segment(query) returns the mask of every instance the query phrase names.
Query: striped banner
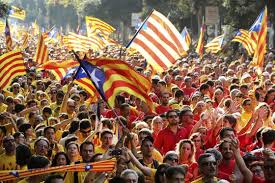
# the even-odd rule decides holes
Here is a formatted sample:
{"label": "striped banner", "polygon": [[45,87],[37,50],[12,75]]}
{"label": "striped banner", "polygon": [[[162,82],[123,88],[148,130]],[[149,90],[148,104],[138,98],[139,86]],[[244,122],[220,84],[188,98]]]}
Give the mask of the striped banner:
{"label": "striped banner", "polygon": [[224,34],[216,37],[208,43],[207,44],[205,47],[206,48],[206,52],[209,53],[214,53],[214,54],[219,52],[222,48],[223,38],[224,40]]}
{"label": "striped banner", "polygon": [[108,36],[113,32],[116,30],[116,29],[107,23],[99,19],[94,17],[87,16],[85,17],[86,23],[87,33],[88,37],[92,37],[94,33],[102,33],[103,35]]}
{"label": "striped banner", "polygon": [[34,57],[34,61],[35,61],[40,65],[46,63],[49,59],[48,49],[46,45],[45,44],[43,35],[41,33],[38,43],[35,56]]}
{"label": "striped banner", "polygon": [[256,46],[256,44],[251,38],[250,34],[248,30],[240,29],[237,33],[233,40],[231,41],[236,42],[238,42],[242,44],[243,46],[247,51],[250,56],[254,54]]}
{"label": "striped banner", "polygon": [[176,60],[182,57],[182,55],[186,54],[186,51],[183,46],[184,45],[183,40],[181,35],[172,23],[163,15],[157,11],[154,10],[147,18],[137,32],[133,38],[128,44],[126,48],[130,47],[138,50],[155,69],[160,72],[166,70],[175,63]]}
{"label": "striped banner", "polygon": [[203,56],[204,41],[204,35],[206,28],[204,23],[203,22],[200,32],[200,34],[197,45],[196,52],[200,57],[201,59]]}
{"label": "striped banner", "polygon": [[72,164],[72,165],[61,166],[46,168],[37,169],[25,170],[18,170],[0,171],[1,182],[2,181],[18,180],[27,177],[45,174],[55,173],[74,172],[112,172],[115,168],[116,164],[116,160],[114,159],[110,159],[112,160],[107,160],[91,163]]}
{"label": "striped banner", "polygon": [[26,14],[25,10],[22,9],[14,6],[11,6],[11,9],[9,13],[9,17],[16,18],[16,19],[25,20],[26,16]]}
{"label": "striped banner", "polygon": [[12,51],[5,54],[0,57],[0,87],[1,89],[5,89],[9,86],[13,79],[17,77],[17,76],[21,76],[25,74],[26,74],[25,66],[24,64],[24,60],[21,52],[19,51]]}

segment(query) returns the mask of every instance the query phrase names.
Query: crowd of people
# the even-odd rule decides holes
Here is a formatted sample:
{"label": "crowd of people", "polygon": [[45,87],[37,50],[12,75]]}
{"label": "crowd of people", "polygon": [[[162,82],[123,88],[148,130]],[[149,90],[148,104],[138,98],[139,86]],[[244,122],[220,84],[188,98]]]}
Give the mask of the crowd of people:
{"label": "crowd of people", "polygon": [[[255,69],[249,65],[251,59],[242,57],[236,60],[207,54],[202,60],[192,56],[180,59],[168,70],[161,73],[157,73],[148,67],[146,60],[138,53],[126,53],[119,48],[113,47],[106,48],[99,53],[91,51],[86,55],[90,58],[103,57],[122,59],[130,64],[139,73],[149,78],[152,82],[152,87],[149,95],[154,104],[152,109],[146,103],[125,91],[116,96],[115,108],[110,109],[100,97],[96,102],[90,102],[88,93],[74,83],[72,77],[57,81],[49,70],[36,70],[37,66],[36,62],[32,60],[36,47],[34,38],[23,52],[27,71],[27,75],[18,77],[13,81],[8,90],[1,90],[0,99],[0,172],[10,170],[26,170],[100,161],[116,157],[116,168],[112,173],[100,172],[64,172],[60,174],[36,175],[24,178],[19,177],[15,180],[9,182],[32,183],[44,183],[121,182],[134,183],[141,182],[171,183],[175,182],[200,183],[206,182],[265,183],[275,182],[275,85],[274,54],[270,53],[266,55],[263,71],[261,75],[257,74]],[[73,53],[55,43],[49,49],[50,59],[61,60],[74,59]],[[3,47],[1,54],[6,51]]]}

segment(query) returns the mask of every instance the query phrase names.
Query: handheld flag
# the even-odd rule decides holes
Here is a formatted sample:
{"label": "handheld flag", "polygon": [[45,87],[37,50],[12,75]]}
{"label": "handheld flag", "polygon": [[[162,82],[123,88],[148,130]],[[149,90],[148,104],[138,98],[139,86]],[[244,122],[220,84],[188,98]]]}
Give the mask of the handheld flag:
{"label": "handheld flag", "polygon": [[159,11],[153,10],[150,15],[146,18],[132,39],[125,48],[133,48],[140,52],[144,56],[148,62],[150,64],[158,71],[162,71],[166,70],[175,63],[175,61],[183,56],[183,54],[186,54],[186,51],[183,46],[184,45],[183,40],[181,35],[172,23],[163,15]]}
{"label": "handheld flag", "polygon": [[110,34],[116,30],[116,29],[107,23],[99,19],[94,17],[87,16],[85,17],[86,23],[87,33],[88,37],[93,37],[91,36],[95,33],[101,33],[106,36],[109,36]]}
{"label": "handheld flag", "polygon": [[243,46],[247,51],[247,52],[250,56],[253,55],[256,47],[256,44],[255,43],[251,38],[249,31],[241,29],[236,33],[236,35],[232,41],[234,42],[238,42],[242,44]]}
{"label": "handheld flag", "polygon": [[[256,21],[251,28],[250,31],[254,32],[258,32],[257,35],[256,40],[257,46],[255,50],[255,52],[251,65],[258,67],[260,69],[262,69],[264,61],[264,56],[266,52],[266,45],[267,27],[267,7],[265,7],[265,8],[261,13],[259,17],[258,17]],[[253,40],[255,37],[254,35]],[[253,37],[253,34],[252,35]]]}
{"label": "handheld flag", "polygon": [[41,33],[40,38],[41,39],[39,39],[36,51],[34,58],[34,62],[35,60],[39,65],[42,64],[46,63],[49,59],[48,49],[46,45],[45,44],[43,35]]}
{"label": "handheld flag", "polygon": [[6,47],[8,51],[11,51],[12,49],[12,41],[10,29],[8,22],[8,19],[6,19],[5,35],[6,41]]}
{"label": "handheld flag", "polygon": [[185,26],[181,33],[183,40],[184,44],[184,48],[185,47],[187,48],[184,50],[188,51],[190,47],[191,43],[191,38],[186,27]]}
{"label": "handheld flag", "polygon": [[201,59],[203,55],[204,40],[204,35],[206,28],[205,24],[204,23],[203,21],[202,26],[200,32],[200,34],[197,45],[196,52],[200,57]]}
{"label": "handheld flag", "polygon": [[11,6],[11,10],[9,12],[9,17],[16,18],[16,19],[25,20],[26,14],[25,10],[22,9],[14,6]]}
{"label": "handheld flag", "polygon": [[222,48],[223,41],[224,37],[224,34],[216,37],[205,46],[207,54],[208,53],[218,53]]}

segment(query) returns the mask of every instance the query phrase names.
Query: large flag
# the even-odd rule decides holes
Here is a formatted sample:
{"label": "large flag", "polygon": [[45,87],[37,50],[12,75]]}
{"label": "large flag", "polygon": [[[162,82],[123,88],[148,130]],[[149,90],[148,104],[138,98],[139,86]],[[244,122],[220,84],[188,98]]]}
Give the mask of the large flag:
{"label": "large flag", "polygon": [[224,38],[224,34],[219,36],[218,36],[213,39],[213,40],[206,44],[205,49],[206,47],[206,52],[209,53],[218,53],[222,48],[222,46]]}
{"label": "large flag", "polygon": [[181,35],[172,23],[163,15],[157,11],[154,10],[145,20],[133,38],[126,47],[127,48],[129,47],[134,48],[140,52],[144,56],[148,62],[150,64],[158,71],[163,71],[167,69],[174,64],[177,59],[181,58],[183,54],[186,54],[186,51],[183,46],[184,45],[183,40]]}
{"label": "large flag", "polygon": [[46,63],[49,59],[48,49],[46,45],[45,44],[43,35],[41,34],[38,42],[36,52],[34,57],[34,61],[38,63],[40,65]]}
{"label": "large flag", "polygon": [[188,32],[187,28],[185,26],[181,33],[182,37],[183,37],[184,47],[188,47],[184,50],[189,50],[191,42],[191,38],[189,33]]}
{"label": "large flag", "polygon": [[0,89],[5,89],[9,86],[13,79],[19,76],[26,74],[25,68],[24,61],[22,54],[20,51],[12,51],[5,54],[0,57]]}
{"label": "large flag", "polygon": [[112,32],[114,32],[116,29],[107,23],[99,19],[94,17],[86,16],[85,19],[86,19],[86,23],[87,33],[88,37],[92,37],[94,33],[101,33],[105,36],[109,36]]}
{"label": "large flag", "polygon": [[5,35],[6,41],[6,47],[8,51],[11,51],[12,49],[12,41],[10,29],[8,22],[8,19],[6,19]]}
{"label": "large flag", "polygon": [[250,34],[248,30],[240,29],[236,34],[236,35],[232,41],[234,42],[238,42],[242,44],[245,49],[247,50],[247,52],[250,56],[253,55],[256,47],[256,43],[252,40]]}
{"label": "large flag", "polygon": [[87,77],[92,80],[96,89],[102,98],[113,108],[115,104],[115,99],[117,95],[123,92],[126,92],[139,98],[147,104],[152,108],[152,102],[148,94],[150,90],[151,86],[151,81],[144,76],[137,72],[129,65],[123,61],[119,60],[105,59],[93,59],[88,61],[82,60],[80,66],[84,69],[85,73],[83,71],[76,73],[76,79],[79,79],[80,76],[83,77],[83,75]]}
{"label": "large flag", "polygon": [[9,12],[9,17],[16,18],[16,19],[25,20],[26,14],[25,10],[22,9],[14,6],[11,6],[11,10]]}
{"label": "large flag", "polygon": [[200,57],[201,59],[203,55],[204,41],[204,36],[205,30],[206,28],[204,23],[203,23],[200,31],[200,35],[198,41],[196,51]]}
{"label": "large flag", "polygon": [[[252,65],[257,67],[260,69],[262,69],[264,62],[264,56],[266,52],[266,48],[267,24],[267,7],[265,7],[265,8],[261,13],[254,24],[252,26],[250,30],[252,33],[252,39],[256,38],[257,48],[256,46],[255,52],[252,63],[251,63]],[[256,33],[257,31],[257,36],[253,36],[255,31]]]}

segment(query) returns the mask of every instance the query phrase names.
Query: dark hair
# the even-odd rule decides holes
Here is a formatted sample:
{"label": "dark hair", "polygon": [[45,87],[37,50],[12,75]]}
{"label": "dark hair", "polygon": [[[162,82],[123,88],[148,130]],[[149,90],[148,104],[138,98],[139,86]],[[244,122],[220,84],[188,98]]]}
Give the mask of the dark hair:
{"label": "dark hair", "polygon": [[52,161],[52,165],[50,166],[54,167],[57,166],[57,160],[60,155],[64,155],[66,160],[66,165],[69,165],[70,163],[70,161],[67,154],[64,152],[59,152],[57,153],[56,153]]}
{"label": "dark hair", "polygon": [[267,128],[263,130],[261,134],[262,136],[262,140],[264,145],[270,144],[275,141],[275,130],[274,130],[270,128]]}
{"label": "dark hair", "polygon": [[235,127],[237,123],[237,121],[235,117],[231,114],[226,114],[224,117],[224,119],[228,120],[228,121],[232,127],[232,128],[236,128]]}
{"label": "dark hair", "polygon": [[45,168],[48,164],[49,166],[50,162],[46,157],[38,155],[35,155],[31,156],[31,157],[27,165],[27,166],[29,170],[32,169],[41,168]]}
{"label": "dark hair", "polygon": [[243,159],[247,167],[249,167],[250,163],[255,162],[253,161],[257,161],[257,157],[253,154],[249,152],[247,152],[243,157]]}
{"label": "dark hair", "polygon": [[192,112],[192,110],[188,108],[183,108],[180,112],[179,117],[180,115],[180,120],[184,114],[185,115],[187,112]]}
{"label": "dark hair", "polygon": [[243,84],[240,86],[240,90],[241,88],[248,89],[248,85],[247,84]]}
{"label": "dark hair", "polygon": [[79,112],[77,116],[78,119],[81,120],[85,119],[89,119],[89,113],[87,112],[81,111],[83,112]]}
{"label": "dark hair", "polygon": [[21,166],[27,165],[29,160],[31,157],[32,156],[30,148],[28,146],[20,144],[20,146],[19,144],[16,148],[16,164],[20,165]]}
{"label": "dark hair", "polygon": [[22,104],[16,104],[15,107],[14,111],[17,113],[18,113],[24,110],[25,108],[26,107]]}
{"label": "dark hair", "polygon": [[46,106],[45,106],[42,111],[42,113],[47,113],[52,114],[52,111],[50,107]]}
{"label": "dark hair", "polygon": [[222,128],[219,134],[220,138],[224,138],[225,136],[225,132],[228,131],[233,131],[234,133],[234,129],[230,127],[226,127]]}
{"label": "dark hair", "polygon": [[74,120],[70,123],[69,132],[71,134],[72,134],[78,130],[79,128],[79,121],[78,120]]}
{"label": "dark hair", "polygon": [[44,128],[43,132],[44,136],[45,136],[45,135],[47,131],[47,130],[52,129],[53,129],[55,133],[56,131],[55,127],[51,126],[48,126]]}
{"label": "dark hair", "polygon": [[214,157],[216,161],[217,161],[217,160],[214,155],[215,154],[209,153],[204,153],[200,155],[197,162],[198,162],[199,166],[203,165],[202,164],[202,161],[206,158],[208,158],[212,156]]}
{"label": "dark hair", "polygon": [[92,145],[93,147],[93,151],[94,149],[94,144],[90,141],[85,141],[81,143],[80,147],[80,151],[82,151],[84,145]]}
{"label": "dark hair", "polygon": [[209,80],[205,83],[208,85],[212,87],[213,87],[215,83],[214,82],[213,80]]}
{"label": "dark hair", "polygon": [[122,103],[120,106],[120,110],[124,110],[125,108],[130,107],[130,105],[126,103]]}
{"label": "dark hair", "polygon": [[165,174],[165,173],[168,167],[169,169],[170,165],[165,163],[159,165],[155,174],[155,183],[161,183],[160,176]]}
{"label": "dark hair", "polygon": [[109,179],[109,183],[126,183],[125,179],[123,179],[123,178],[119,176],[117,176],[113,177],[110,181]]}
{"label": "dark hair", "polygon": [[142,140],[141,145],[142,147],[144,143],[148,141],[150,141],[153,145],[154,141],[154,140],[152,136],[151,135],[147,136]]}
{"label": "dark hair", "polygon": [[209,85],[205,83],[201,84],[201,86],[199,88],[200,93],[203,89],[204,90],[209,89]]}
{"label": "dark hair", "polygon": [[107,126],[108,129],[113,129],[113,124],[111,120],[109,119],[104,119],[100,122],[102,122],[102,126]]}
{"label": "dark hair", "polygon": [[232,91],[234,89],[239,89],[239,85],[237,84],[231,84],[229,88],[229,91]]}
{"label": "dark hair", "polygon": [[185,176],[186,172],[186,170],[181,166],[171,166],[166,169],[166,173],[165,174],[167,179],[170,180],[172,179],[173,175],[177,174],[181,174]]}
{"label": "dark hair", "polygon": [[89,120],[87,119],[82,119],[80,122],[79,128],[82,129],[84,129],[91,128],[91,124]]}
{"label": "dark hair", "polygon": [[56,179],[60,179],[64,180],[64,177],[62,175],[58,174],[53,174],[49,175],[46,179],[44,183],[52,183],[52,181]]}
{"label": "dark hair", "polygon": [[246,105],[246,103],[251,101],[251,99],[249,98],[245,99],[244,99],[242,103],[242,106]]}
{"label": "dark hair", "polygon": [[175,93],[175,98],[178,98],[184,96],[184,92],[181,90],[177,90]]}
{"label": "dark hair", "polygon": [[18,138],[21,134],[24,135],[22,132],[15,132],[13,135],[13,136],[15,139]]}
{"label": "dark hair", "polygon": [[170,113],[175,112],[178,116],[178,112],[177,111],[172,109],[173,110],[168,110],[166,113],[166,118],[168,118]]}
{"label": "dark hair", "polygon": [[214,148],[210,148],[206,150],[205,153],[208,153],[213,155],[217,161],[222,160],[223,157],[222,156],[221,152]]}

